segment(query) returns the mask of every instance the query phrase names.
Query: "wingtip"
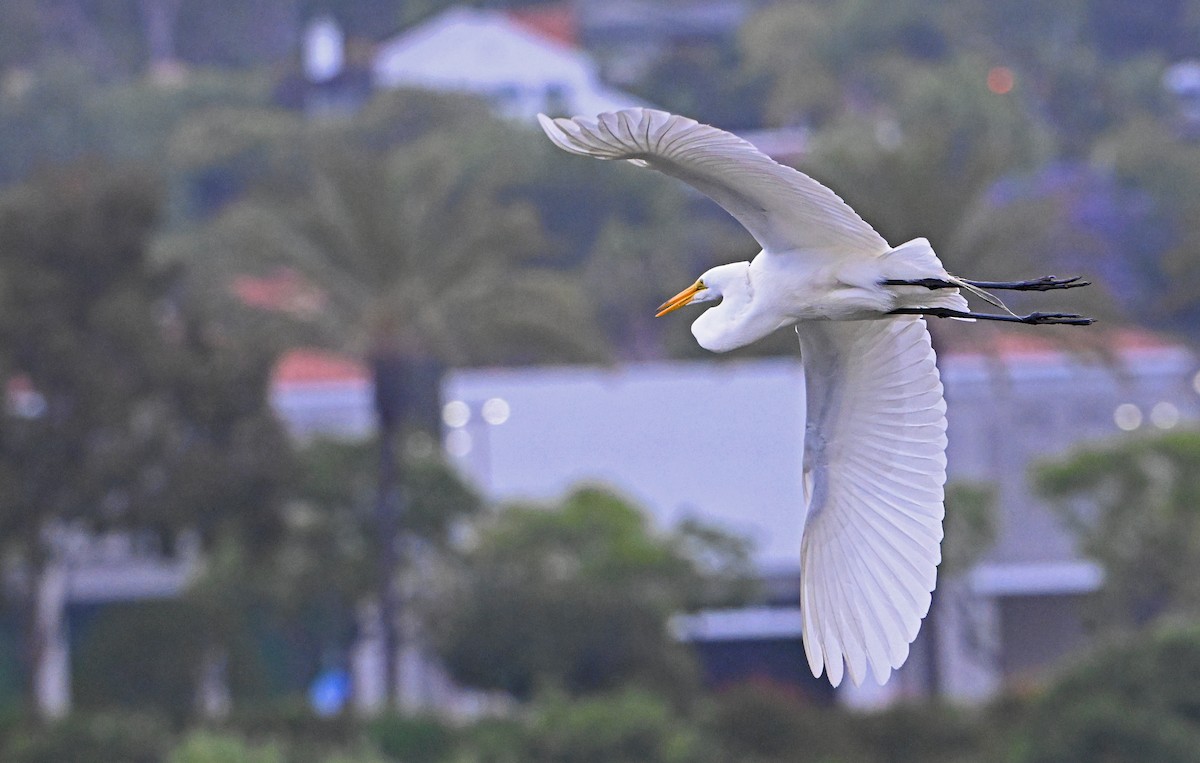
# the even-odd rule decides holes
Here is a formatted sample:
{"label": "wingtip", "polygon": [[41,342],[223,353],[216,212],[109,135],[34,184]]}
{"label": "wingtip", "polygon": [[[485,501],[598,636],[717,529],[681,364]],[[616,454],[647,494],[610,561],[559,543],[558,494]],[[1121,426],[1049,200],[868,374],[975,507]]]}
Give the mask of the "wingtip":
{"label": "wingtip", "polygon": [[554,119],[543,113],[539,112],[536,116],[538,122],[542,130],[546,133],[548,137],[554,138],[556,133],[562,130],[556,123]]}

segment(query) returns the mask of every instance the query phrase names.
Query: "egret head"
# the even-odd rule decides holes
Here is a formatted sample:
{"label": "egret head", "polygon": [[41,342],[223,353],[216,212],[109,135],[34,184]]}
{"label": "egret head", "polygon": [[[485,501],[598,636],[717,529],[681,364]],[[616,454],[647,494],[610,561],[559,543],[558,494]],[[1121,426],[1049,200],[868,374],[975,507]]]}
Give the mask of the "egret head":
{"label": "egret head", "polygon": [[707,271],[693,284],[662,304],[655,316],[660,317],[686,305],[717,300],[729,294],[733,288],[746,282],[747,263],[741,262],[715,267]]}

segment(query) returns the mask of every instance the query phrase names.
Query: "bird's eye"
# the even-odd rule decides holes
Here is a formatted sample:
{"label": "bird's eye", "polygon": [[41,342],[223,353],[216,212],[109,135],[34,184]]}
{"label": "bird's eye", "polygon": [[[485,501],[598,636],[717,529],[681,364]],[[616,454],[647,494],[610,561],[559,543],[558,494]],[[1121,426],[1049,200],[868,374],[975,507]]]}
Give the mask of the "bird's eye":
{"label": "bird's eye", "polygon": [[707,288],[707,287],[702,280],[698,280],[696,283],[695,288],[698,290],[702,290]]}

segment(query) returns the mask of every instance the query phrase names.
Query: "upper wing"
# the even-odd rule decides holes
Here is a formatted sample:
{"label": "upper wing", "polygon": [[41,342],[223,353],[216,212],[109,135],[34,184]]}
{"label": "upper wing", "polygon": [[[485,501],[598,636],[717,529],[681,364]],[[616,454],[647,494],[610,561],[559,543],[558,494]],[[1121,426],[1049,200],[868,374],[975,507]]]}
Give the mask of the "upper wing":
{"label": "upper wing", "polygon": [[920,317],[902,317],[883,320],[844,322],[805,322],[798,325],[806,384],[805,480],[808,509],[801,550],[803,641],[812,672],[819,677],[823,664],[834,687],[841,682],[844,664],[856,686],[863,680],[868,664],[879,684],[904,662],[931,603],[943,534],[946,430],[943,390],[926,326]]}
{"label": "upper wing", "polygon": [[795,169],[778,164],[748,142],[729,133],[687,118],[649,109],[631,109],[601,114],[596,120],[537,117],[543,129],[554,143],[568,152],[605,159],[625,159],[681,179],[712,198],[734,216],[766,250],[777,253],[799,250],[816,250],[855,255],[878,254],[888,249],[888,243],[831,190]]}

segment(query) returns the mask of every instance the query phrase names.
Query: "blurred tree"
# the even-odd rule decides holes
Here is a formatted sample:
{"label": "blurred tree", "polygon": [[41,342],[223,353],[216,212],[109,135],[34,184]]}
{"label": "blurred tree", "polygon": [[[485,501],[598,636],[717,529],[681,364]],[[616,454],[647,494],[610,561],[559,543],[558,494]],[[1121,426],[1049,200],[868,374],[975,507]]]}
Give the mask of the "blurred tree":
{"label": "blurred tree", "polygon": [[268,547],[278,535],[281,488],[290,473],[289,448],[265,400],[271,354],[234,343],[197,320],[176,278],[149,261],[147,244],[160,207],[158,187],[140,173],[77,165],[0,195],[0,270],[4,291],[0,303],[0,351],[10,390],[19,389],[24,404],[14,405],[10,393],[0,439],[0,551],[23,572],[29,667],[38,666],[48,637],[34,613],[43,573],[74,532],[130,532],[141,545],[174,555],[179,535],[187,530],[206,543],[232,532],[256,548]]}
{"label": "blurred tree", "polygon": [[1200,742],[1200,631],[1192,624],[1167,626],[1107,645],[1090,655],[1059,677],[1032,706],[1021,740],[1013,747],[1019,754],[1011,759],[1030,763],[1082,763],[1101,760],[1121,761],[1150,760],[1166,763],[1190,763],[1196,760]]}
{"label": "blurred tree", "polygon": [[478,529],[478,536],[464,557],[457,582],[435,600],[435,642],[453,676],[467,685],[504,690],[526,699],[541,685],[556,686],[574,694],[604,690],[633,682],[678,695],[693,684],[695,671],[685,649],[671,637],[666,622],[673,615],[707,601],[733,600],[748,578],[746,547],[719,534],[688,526],[666,535],[652,533],[638,511],[609,493],[586,488],[570,495],[559,508],[512,506]]}
{"label": "blurred tree", "polygon": [[[371,510],[376,498],[378,445],[371,441],[350,443],[320,440],[308,444],[299,452],[301,475],[285,516],[285,530],[279,546],[256,568],[255,583],[287,632],[289,641],[308,661],[297,672],[307,681],[341,657],[357,629],[360,605],[376,590],[379,547],[375,540],[375,524]],[[399,522],[407,553],[400,556],[398,575],[410,584],[404,588],[422,590],[430,584],[423,578],[440,567],[457,528],[482,509],[482,501],[441,461],[407,455],[401,468],[407,500]],[[216,601],[207,608],[215,612],[224,608]],[[243,617],[254,618],[254,609],[246,609]]]}
{"label": "blurred tree", "polygon": [[[231,169],[261,163],[238,201],[228,205],[208,226],[167,243],[163,256],[201,263],[213,281],[227,281],[238,272],[265,272],[283,264],[322,290],[322,305],[304,318],[310,340],[366,352],[403,343],[451,364],[594,359],[604,356],[604,343],[591,317],[590,301],[569,274],[556,267],[535,207],[515,192],[527,144],[510,129],[467,105],[452,124],[433,118],[411,139],[326,131],[274,111],[242,116],[230,112],[195,121],[178,141],[191,154],[224,155]],[[417,96],[410,106],[441,105]],[[374,138],[386,141],[381,148],[363,145]],[[185,161],[212,166],[211,158]]]}
{"label": "blurred tree", "polygon": [[85,158],[144,162],[165,166],[172,133],[187,126],[189,116],[212,109],[246,108],[267,103],[270,83],[259,73],[195,72],[180,81],[164,85],[148,79],[109,82],[77,63],[55,61],[10,73],[6,84],[0,87],[0,186],[20,181],[37,168],[65,164]]}
{"label": "blurred tree", "polygon": [[751,681],[728,687],[707,699],[702,728],[720,751],[712,760],[744,761],[758,763],[821,763],[832,761],[864,759],[854,742],[858,735],[848,728],[850,719],[832,709],[814,704],[791,687],[780,686],[764,681]]}
{"label": "blurred tree", "polygon": [[[1193,336],[1200,325],[1200,274],[1197,267],[1197,253],[1200,249],[1200,231],[1194,223],[1200,213],[1200,144],[1176,135],[1165,122],[1143,118],[1132,121],[1122,129],[1109,134],[1097,151],[1098,155],[1111,170],[1128,200],[1123,209],[1139,211],[1142,223],[1129,232],[1122,244],[1125,265],[1130,271],[1118,288],[1133,298],[1126,297],[1128,309],[1150,325],[1179,332],[1185,336]],[[1109,225],[1123,217],[1115,214],[1108,217]]]}
{"label": "blurred tree", "polygon": [[1069,529],[1076,534],[1081,552],[1101,564],[1106,574],[1100,596],[1100,626],[1114,628],[1137,626],[1167,615],[1196,616],[1200,611],[1200,435],[1194,432],[1177,432],[1151,438],[1131,439],[1079,451],[1061,461],[1044,464],[1035,471],[1035,488],[1050,501]]}
{"label": "blurred tree", "polygon": [[655,60],[653,64],[631,91],[662,109],[731,130],[760,128],[764,123],[763,110],[766,78],[751,72],[742,62],[742,53],[732,41],[721,44],[677,44]]}
{"label": "blurred tree", "polygon": [[953,482],[946,486],[946,517],[944,523],[945,534],[942,545],[942,561],[939,567],[939,574],[952,576],[964,574],[972,568],[994,543],[997,530],[996,524],[995,487],[988,484],[961,482]]}
{"label": "blurred tree", "polygon": [[[242,120],[232,111],[193,121],[175,157],[202,168],[217,158],[234,181],[233,198],[207,226],[164,242],[163,255],[183,262],[203,262],[211,292],[225,288],[239,273],[283,267],[316,289],[316,301],[293,322],[312,341],[365,354],[374,377],[381,446],[376,536],[380,544],[378,590],[385,640],[396,622],[395,545],[404,476],[396,472],[398,437],[416,429],[436,438],[438,371],[446,364],[598,359],[605,354],[604,338],[593,319],[591,301],[548,245],[536,208],[521,192],[532,138],[489,116],[475,100],[404,92],[381,98],[358,120],[329,128],[281,112],[261,110]],[[394,123],[380,114],[399,113]]]}
{"label": "blurred tree", "polygon": [[972,203],[1002,176],[1035,166],[1047,156],[1048,143],[1038,124],[1013,99],[990,92],[985,85],[987,67],[970,60],[938,65],[912,65],[897,61],[879,70],[878,77],[890,79],[888,106],[880,113],[843,117],[813,135],[811,152],[803,168],[830,184],[889,241],[897,245],[920,235],[929,239],[951,272],[970,272],[968,258],[984,261],[983,255],[958,251],[955,245],[959,227]]}
{"label": "blurred tree", "polygon": [[169,724],[159,716],[142,714],[108,713],[104,714],[78,714],[43,726],[23,729],[9,738],[0,751],[6,763],[61,763],[66,760],[75,763],[158,763],[168,754],[174,740]]}

